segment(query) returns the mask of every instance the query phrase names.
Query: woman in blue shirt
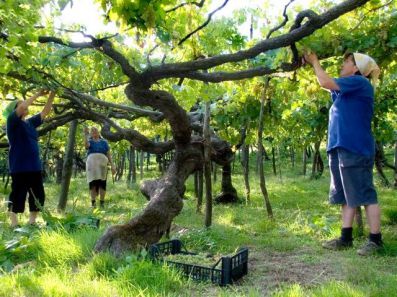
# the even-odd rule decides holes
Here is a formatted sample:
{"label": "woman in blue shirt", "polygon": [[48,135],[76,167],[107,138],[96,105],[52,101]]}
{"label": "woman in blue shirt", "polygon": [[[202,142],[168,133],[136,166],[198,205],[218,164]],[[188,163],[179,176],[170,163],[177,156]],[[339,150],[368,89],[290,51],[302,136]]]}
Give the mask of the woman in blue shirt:
{"label": "woman in blue shirt", "polygon": [[29,106],[39,97],[48,93],[46,90],[41,90],[25,101],[20,100],[11,102],[4,111],[3,114],[7,121],[6,128],[7,135],[9,142],[9,170],[11,175],[12,181],[8,204],[8,209],[12,228],[18,226],[17,214],[24,212],[27,194],[29,193],[28,198],[30,214],[29,219],[29,224],[35,224],[38,213],[44,204],[45,195],[42,177],[42,164],[39,153],[38,136],[36,128],[40,126],[47,115],[50,113],[55,93],[51,92],[42,112],[26,119],[29,112]]}
{"label": "woman in blue shirt", "polygon": [[374,60],[369,56],[358,53],[350,53],[345,55],[339,79],[332,79],[322,68],[315,53],[307,53],[303,56],[305,61],[312,65],[320,85],[331,92],[331,97],[333,102],[329,116],[328,139],[327,150],[331,175],[330,196],[330,203],[342,205],[342,228],[340,238],[334,239],[324,243],[322,247],[335,250],[352,247],[352,226],[356,208],[363,205],[366,211],[367,219],[370,228],[369,241],[357,251],[359,255],[369,255],[381,249],[383,245],[380,229],[380,210],[377,199],[377,194],[373,184],[373,170],[375,150],[374,140],[371,131],[371,122],[373,114],[374,96],[374,89],[368,78],[376,80],[380,71]]}
{"label": "woman in blue shirt", "polygon": [[104,206],[104,201],[106,193],[107,165],[109,162],[111,165],[112,174],[115,174],[115,167],[112,161],[110,150],[109,146],[107,141],[101,137],[97,128],[92,126],[91,131],[91,137],[89,137],[88,128],[85,128],[84,132],[85,134],[85,146],[87,150],[87,163],[86,161],[87,179],[89,185],[92,207],[96,207],[96,199],[99,193],[100,199],[100,207],[103,208]]}

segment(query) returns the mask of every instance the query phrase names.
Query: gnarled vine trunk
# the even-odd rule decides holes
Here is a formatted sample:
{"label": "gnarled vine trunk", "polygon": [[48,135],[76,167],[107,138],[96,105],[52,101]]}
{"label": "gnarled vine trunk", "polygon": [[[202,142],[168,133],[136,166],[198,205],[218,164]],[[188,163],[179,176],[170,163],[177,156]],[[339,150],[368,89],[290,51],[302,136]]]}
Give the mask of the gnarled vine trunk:
{"label": "gnarled vine trunk", "polygon": [[174,217],[178,215],[182,209],[183,205],[182,199],[185,189],[184,184],[190,173],[197,169],[202,159],[202,151],[200,147],[187,145],[184,150],[179,148],[176,152],[175,157],[164,176],[157,180],[153,180],[144,182],[141,189],[146,196],[150,197],[150,201],[144,211],[127,223],[122,225],[116,225],[109,228],[95,246],[95,250],[99,251],[108,249],[116,255],[128,250],[141,246],[146,246],[149,244],[158,242],[169,228]]}
{"label": "gnarled vine trunk", "polygon": [[222,176],[221,193],[214,200],[218,203],[233,203],[238,201],[237,190],[233,187],[231,178],[232,174],[231,165],[229,162],[228,164],[224,165],[222,169]]}
{"label": "gnarled vine trunk", "polygon": [[[141,185],[141,191],[150,201],[142,213],[138,215],[125,224],[111,226],[97,242],[95,247],[96,251],[108,250],[117,255],[121,254],[122,252],[158,242],[170,227],[172,220],[181,212],[183,205],[182,199],[185,191],[185,182],[189,175],[201,169],[204,161],[202,136],[191,136],[192,130],[188,115],[176,102],[172,95],[163,91],[153,91],[146,89],[136,89],[130,84],[125,91],[127,95],[136,105],[148,105],[162,111],[170,124],[174,140],[174,153],[173,158],[164,175],[160,179],[144,181]],[[215,137],[211,137],[211,160],[223,166],[230,164],[233,159],[233,153],[229,144]],[[110,131],[101,131],[105,134]]]}

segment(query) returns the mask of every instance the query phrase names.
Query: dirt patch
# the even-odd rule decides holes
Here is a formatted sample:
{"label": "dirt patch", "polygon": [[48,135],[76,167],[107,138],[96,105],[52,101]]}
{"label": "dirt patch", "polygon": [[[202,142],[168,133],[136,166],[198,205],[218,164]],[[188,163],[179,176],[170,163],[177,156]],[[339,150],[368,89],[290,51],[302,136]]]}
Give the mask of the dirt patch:
{"label": "dirt patch", "polygon": [[308,247],[289,252],[277,252],[265,250],[259,250],[249,247],[249,261],[248,274],[238,281],[229,287],[221,287],[214,285],[208,285],[202,286],[203,290],[198,291],[189,291],[188,296],[219,296],[221,292],[223,296],[247,296],[254,291],[261,296],[270,296],[278,288],[284,285],[293,284],[299,284],[305,287],[315,286],[330,280],[330,279],[339,280],[341,274],[336,271],[335,256],[331,253],[322,254]]}
{"label": "dirt patch", "polygon": [[[297,250],[286,252],[276,252],[271,250],[261,249],[254,247],[249,247],[248,275],[237,281],[230,287],[221,287],[214,285],[206,284],[201,287],[203,290],[196,292],[188,290],[188,296],[218,296],[220,292],[226,289],[226,291],[231,290],[232,295],[244,296],[253,290],[263,296],[268,296],[283,285],[294,284],[298,284],[304,287],[308,287],[315,286],[328,281],[331,279],[336,280],[341,280],[341,273],[337,271],[337,267],[338,257],[331,252],[322,253],[310,247],[303,247]],[[173,224],[171,229],[173,233],[181,235],[189,231],[189,229]]]}
{"label": "dirt patch", "polygon": [[271,252],[263,250],[262,251],[250,249],[249,260],[249,274],[234,285],[244,287],[255,287],[264,297],[268,294],[284,284],[299,284],[306,287],[318,284],[330,279],[336,279],[338,275],[334,269],[331,258],[318,255],[318,253],[307,248],[290,252]]}

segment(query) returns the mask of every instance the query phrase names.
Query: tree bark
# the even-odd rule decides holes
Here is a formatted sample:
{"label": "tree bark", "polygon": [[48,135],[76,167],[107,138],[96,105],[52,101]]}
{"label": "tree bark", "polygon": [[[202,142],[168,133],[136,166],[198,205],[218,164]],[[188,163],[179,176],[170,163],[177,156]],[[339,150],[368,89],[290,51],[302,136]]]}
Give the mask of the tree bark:
{"label": "tree bark", "polygon": [[311,145],[310,144],[307,148],[306,146],[306,152],[307,158],[311,158],[313,151],[313,149]]}
{"label": "tree bark", "polygon": [[291,145],[290,150],[291,162],[292,168],[295,168],[295,151],[294,146]]}
{"label": "tree bark", "polygon": [[282,163],[281,160],[282,158],[281,157],[280,146],[277,147],[278,163],[277,161],[278,167],[279,179],[282,184],[282,172],[281,167]]}
{"label": "tree bark", "polygon": [[269,79],[267,78],[264,91],[263,92],[261,99],[261,104],[259,120],[258,133],[258,145],[259,165],[260,185],[261,189],[264,199],[265,205],[267,212],[269,218],[273,218],[273,214],[271,205],[268,193],[266,186],[265,175],[264,177],[263,156],[263,147],[262,143],[263,139],[264,106],[267,88],[269,84]]}
{"label": "tree bark", "polygon": [[324,165],[323,161],[321,157],[320,150],[321,140],[320,140],[315,143],[315,148],[313,156],[312,172],[311,177],[314,178],[320,178],[324,170]]}
{"label": "tree bark", "polygon": [[46,180],[49,175],[48,172],[48,155],[50,146],[51,138],[52,131],[50,131],[47,137],[47,140],[45,148],[43,155],[43,160],[42,164],[43,172],[43,179]]}
{"label": "tree bark", "polygon": [[115,175],[115,180],[118,181],[122,178],[125,166],[126,152],[122,153],[121,158],[119,158],[119,166],[117,168],[116,177]]}
{"label": "tree bark", "polygon": [[201,213],[203,197],[204,180],[203,175],[203,169],[199,169],[201,170],[196,171],[197,183],[197,205],[196,212]]}
{"label": "tree bark", "polygon": [[147,153],[146,158],[146,170],[149,171],[150,160],[151,154],[149,153]]}
{"label": "tree bark", "polygon": [[140,152],[140,163],[139,161],[140,169],[140,180],[143,180],[144,172],[144,152],[142,149]]}
{"label": "tree bark", "polygon": [[[154,108],[162,111],[170,124],[175,144],[175,152],[172,160],[165,173],[160,179],[143,181],[141,187],[141,193],[150,200],[142,213],[134,217],[127,223],[110,227],[96,243],[95,251],[101,251],[108,250],[118,256],[125,251],[157,242],[166,232],[175,216],[179,214],[183,206],[182,200],[185,190],[185,183],[190,174],[201,169],[204,162],[204,150],[205,142],[201,136],[191,136],[192,132],[189,119],[186,113],[176,102],[174,97],[169,93],[162,91],[155,91],[139,88],[129,85],[126,90],[126,94],[137,105],[149,104]],[[223,166],[233,160],[233,151],[228,143],[217,138],[211,137],[210,159]],[[107,138],[113,135],[109,132]],[[209,177],[211,180],[211,173],[209,169]],[[205,225],[210,225],[208,219]],[[210,209],[212,204],[208,203]],[[118,134],[121,138],[124,135]]]}
{"label": "tree bark", "polygon": [[135,154],[135,149],[131,144],[130,148],[129,153],[130,151],[129,168],[129,176],[128,180],[132,183],[135,183],[136,181],[136,171]]}
{"label": "tree bark", "polygon": [[275,153],[275,149],[273,145],[272,148],[272,163],[273,173],[276,177],[277,176],[276,161]]}
{"label": "tree bark", "polygon": [[242,164],[244,180],[246,197],[246,203],[248,204],[250,201],[250,192],[249,173],[249,146],[244,143],[242,147],[241,148],[241,164]]}
{"label": "tree bark", "polygon": [[62,212],[64,211],[66,207],[69,188],[72,174],[73,164],[74,149],[76,136],[77,127],[78,123],[77,120],[71,121],[70,127],[68,141],[64,159],[62,174],[62,180],[60,194],[57,209]]}
{"label": "tree bark", "polygon": [[217,165],[214,163],[211,164],[211,165],[213,172],[213,182],[216,183],[217,181]]}
{"label": "tree bark", "polygon": [[302,159],[303,171],[303,175],[306,176],[307,170],[307,147],[305,147],[303,148]]}
{"label": "tree bark", "polygon": [[57,184],[61,184],[62,180],[62,174],[64,159],[61,152],[60,151],[56,158],[56,182]]}
{"label": "tree bark", "polygon": [[204,174],[206,198],[205,224],[207,228],[211,226],[212,222],[212,192],[211,169],[211,161],[210,157],[211,151],[210,128],[210,102],[208,101],[205,106],[205,111],[203,131],[204,141]]}
{"label": "tree bark", "polygon": [[156,162],[158,166],[158,170],[161,174],[162,173],[164,172],[163,167],[163,155],[159,154],[157,154],[156,157]]}
{"label": "tree bark", "polygon": [[127,183],[132,183],[132,164],[133,162],[131,158],[132,156],[132,146],[129,147],[131,148],[127,151],[128,155],[128,168],[127,179]]}
{"label": "tree bark", "polygon": [[258,147],[256,153],[255,151],[256,155],[255,168],[255,174],[258,175],[259,175],[259,149]]}
{"label": "tree bark", "polygon": [[227,164],[223,166],[222,171],[222,176],[221,193],[214,199],[218,203],[233,203],[238,202],[238,198],[236,189],[233,187],[231,178],[232,174],[231,164]]}
{"label": "tree bark", "polygon": [[132,145],[131,148],[131,159],[132,161],[131,166],[132,174],[131,178],[133,183],[136,183],[137,177],[136,169],[136,165],[135,160],[136,162],[135,154],[136,156],[136,150]]}
{"label": "tree bark", "polygon": [[376,145],[375,160],[375,165],[378,175],[380,178],[383,185],[387,187],[390,187],[390,183],[385,174],[383,170],[383,163],[385,158],[384,153],[382,142],[376,141]]}
{"label": "tree bark", "polygon": [[141,190],[145,196],[150,197],[150,200],[144,211],[125,224],[111,226],[97,242],[95,248],[96,251],[108,250],[114,254],[119,255],[126,251],[158,242],[170,227],[173,218],[179,214],[183,206],[182,198],[185,190],[184,184],[190,173],[198,169],[197,159],[203,161],[201,148],[187,145],[184,150],[178,151],[164,176],[157,180],[149,180],[142,183]]}

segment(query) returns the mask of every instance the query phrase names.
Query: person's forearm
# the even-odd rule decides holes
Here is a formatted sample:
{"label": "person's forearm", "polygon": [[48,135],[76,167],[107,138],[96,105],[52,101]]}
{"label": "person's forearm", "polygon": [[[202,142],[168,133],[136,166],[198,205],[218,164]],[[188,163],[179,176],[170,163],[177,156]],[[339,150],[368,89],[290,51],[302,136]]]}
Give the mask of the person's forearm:
{"label": "person's forearm", "polygon": [[88,149],[89,147],[89,134],[84,134],[84,140],[85,148]]}
{"label": "person's forearm", "polygon": [[324,70],[320,64],[319,61],[315,61],[313,64],[313,66],[316,76],[321,87],[330,90],[339,90],[339,86],[336,83]]}
{"label": "person's forearm", "polygon": [[55,92],[51,92],[45,105],[41,113],[42,120],[43,119],[50,113],[50,112],[52,108],[53,102],[55,96]]}
{"label": "person's forearm", "polygon": [[18,105],[16,109],[16,114],[19,116],[21,116],[23,112],[23,110],[27,108],[40,96],[41,96],[43,91],[39,91],[26,100],[23,101],[19,104]]}
{"label": "person's forearm", "polygon": [[32,104],[36,99],[42,95],[42,93],[43,92],[39,91],[23,102],[24,103],[28,106]]}

